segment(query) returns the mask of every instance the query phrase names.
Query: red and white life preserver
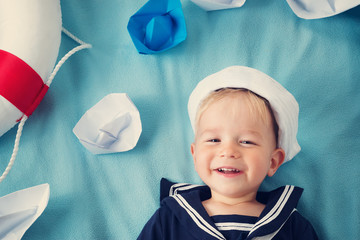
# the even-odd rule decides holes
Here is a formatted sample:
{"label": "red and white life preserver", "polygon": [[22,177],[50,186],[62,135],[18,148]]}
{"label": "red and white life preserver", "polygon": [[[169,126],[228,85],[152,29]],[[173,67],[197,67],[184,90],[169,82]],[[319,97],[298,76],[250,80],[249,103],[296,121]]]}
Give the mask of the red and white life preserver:
{"label": "red and white life preserver", "polygon": [[53,70],[58,54],[61,38],[61,32],[62,26],[60,0],[0,0],[0,137],[14,126],[21,117],[31,115],[47,91],[48,87],[45,83]]}
{"label": "red and white life preserver", "polygon": [[[16,137],[12,156],[6,169],[0,177],[0,182],[6,177],[14,162],[18,150],[22,129],[26,120],[33,112],[42,100],[48,89],[55,75],[65,61],[73,54],[85,48],[91,48],[91,45],[84,42],[79,39],[62,27],[60,0],[0,0],[0,137],[20,121]],[[63,32],[80,45],[71,50],[55,65],[58,55],[61,39],[61,32]]]}

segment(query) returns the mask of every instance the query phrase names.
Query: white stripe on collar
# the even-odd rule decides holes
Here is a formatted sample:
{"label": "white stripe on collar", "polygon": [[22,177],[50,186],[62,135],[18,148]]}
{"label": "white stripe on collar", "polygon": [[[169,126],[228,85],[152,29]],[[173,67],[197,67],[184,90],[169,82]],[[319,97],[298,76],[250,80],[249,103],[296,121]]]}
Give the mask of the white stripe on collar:
{"label": "white stripe on collar", "polygon": [[284,225],[290,217],[295,211],[296,211],[298,210],[294,209],[293,210],[289,216],[280,227],[279,229],[278,229],[274,232],[267,235],[258,237],[252,238],[252,240],[269,240],[274,239],[272,238],[276,236],[276,235]]}
{"label": "white stripe on collar", "polygon": [[216,238],[222,240],[226,240],[224,236],[215,228],[212,226],[204,219],[201,216],[196,210],[192,208],[188,202],[180,195],[177,194],[172,196],[178,203],[181,207],[185,209],[188,214],[196,224],[196,225],[207,233]]}
{"label": "white stripe on collar", "polygon": [[249,231],[253,228],[254,224],[245,223],[229,222],[223,222],[221,223],[215,223],[216,227],[221,231],[233,230],[242,231]]}
{"label": "white stripe on collar", "polygon": [[294,186],[291,186],[287,185],[284,190],[282,194],[273,208],[260,220],[255,224],[253,228],[250,232],[249,235],[256,230],[261,227],[267,224],[272,221],[280,214],[289,198],[292,193],[294,189]]}
{"label": "white stripe on collar", "polygon": [[189,184],[185,183],[179,183],[171,185],[169,192],[169,196],[175,195],[174,194],[174,193],[176,189],[183,186],[187,186]]}
{"label": "white stripe on collar", "polygon": [[182,191],[187,190],[198,187],[202,186],[200,185],[196,185],[185,183],[176,183],[178,184],[173,184],[170,188],[169,192],[169,196],[172,196],[178,193],[178,191]]}

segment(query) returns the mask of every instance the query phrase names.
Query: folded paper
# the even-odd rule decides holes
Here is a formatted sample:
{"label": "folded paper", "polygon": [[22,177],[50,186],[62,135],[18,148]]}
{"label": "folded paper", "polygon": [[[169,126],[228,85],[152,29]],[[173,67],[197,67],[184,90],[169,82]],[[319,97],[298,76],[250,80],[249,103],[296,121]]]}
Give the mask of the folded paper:
{"label": "folded paper", "polygon": [[190,0],[194,3],[200,7],[207,11],[220,10],[234,8],[242,7],[246,0]]}
{"label": "folded paper", "polygon": [[146,54],[151,54],[164,51],[177,45],[186,39],[187,35],[185,21],[180,0],[149,0],[141,9],[132,16],[131,16],[127,27],[132,40],[139,53]]}
{"label": "folded paper", "polygon": [[0,198],[0,239],[7,240],[17,240],[21,239],[24,234],[27,230],[43,212],[47,205],[50,193],[48,184],[43,184],[29,188],[12,193]]}
{"label": "folded paper", "polygon": [[114,93],[106,96],[84,114],[73,129],[74,133],[84,147],[94,154],[101,154],[128,151],[132,149],[136,146],[142,130],[140,115],[136,107],[126,93]]}
{"label": "folded paper", "polygon": [[359,5],[360,5],[360,0],[315,0],[317,1],[311,0],[287,0],[288,4],[296,15],[301,18],[308,19],[315,19],[329,17],[341,13]]}
{"label": "folded paper", "polygon": [[[298,17],[306,19],[316,19],[328,17],[336,15],[343,12],[360,5],[360,0],[303,0],[286,0],[293,11]],[[195,4],[207,11],[219,10],[226,9],[235,8],[243,6],[246,0],[190,0]]]}

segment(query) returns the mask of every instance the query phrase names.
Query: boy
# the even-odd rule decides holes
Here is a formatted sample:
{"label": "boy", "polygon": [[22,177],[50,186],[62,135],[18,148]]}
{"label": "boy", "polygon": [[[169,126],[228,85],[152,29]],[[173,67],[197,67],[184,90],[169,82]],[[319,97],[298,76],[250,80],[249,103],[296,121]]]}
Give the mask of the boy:
{"label": "boy", "polygon": [[298,105],[294,97],[276,81],[260,71],[247,67],[233,66],[207,77],[198,84],[190,96],[188,105],[189,115],[196,138],[190,149],[194,160],[195,169],[206,186],[199,186],[187,184],[175,184],[163,179],[161,189],[161,206],[145,226],[138,239],[288,239],[318,239],[310,223],[297,212],[295,208],[303,190],[293,186],[285,186],[268,193],[258,192],[259,187],[266,176],[273,176],[281,164],[293,158],[301,150],[296,140],[298,111]]}

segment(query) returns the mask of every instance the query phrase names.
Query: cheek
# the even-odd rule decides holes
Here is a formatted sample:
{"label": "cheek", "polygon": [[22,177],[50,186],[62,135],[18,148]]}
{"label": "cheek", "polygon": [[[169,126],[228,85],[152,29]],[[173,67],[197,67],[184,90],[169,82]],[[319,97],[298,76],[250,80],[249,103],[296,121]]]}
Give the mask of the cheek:
{"label": "cheek", "polygon": [[202,169],[201,165],[198,161],[194,161],[194,168],[198,175],[201,176],[201,169]]}
{"label": "cheek", "polygon": [[209,166],[211,162],[211,157],[207,152],[206,150],[198,148],[198,152],[195,153],[193,157],[194,157],[194,163],[195,169],[197,172],[202,171],[205,169],[209,168]]}
{"label": "cheek", "polygon": [[251,159],[248,163],[250,165],[251,165],[254,170],[258,172],[267,172],[267,171],[270,167],[271,160],[271,156],[269,156],[266,154],[254,154]]}

